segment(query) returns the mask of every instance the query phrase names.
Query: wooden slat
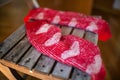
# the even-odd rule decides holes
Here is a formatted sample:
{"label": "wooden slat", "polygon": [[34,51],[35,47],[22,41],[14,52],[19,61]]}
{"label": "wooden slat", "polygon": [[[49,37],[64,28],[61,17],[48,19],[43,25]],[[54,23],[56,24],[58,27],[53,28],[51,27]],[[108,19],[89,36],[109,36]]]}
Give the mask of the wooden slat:
{"label": "wooden slat", "polygon": [[[57,62],[54,69],[52,73],[52,75],[58,77],[62,79],[62,78],[67,79],[68,79],[71,71],[72,71],[72,67],[70,66],[68,66],[59,62]],[[63,36],[64,35],[66,35],[71,33],[72,29],[72,27],[66,27],[62,26],[61,28]]]}
{"label": "wooden slat", "polygon": [[36,71],[42,72],[48,74],[49,74],[52,69],[53,65],[54,67],[55,60],[51,58],[44,55],[43,54],[40,58],[40,59],[36,65],[34,69]]}
{"label": "wooden slat", "polygon": [[[90,76],[86,73],[82,71],[75,68],[73,69],[73,73],[71,79],[72,80],[90,80]],[[72,34],[78,36],[82,38],[84,37],[85,31],[80,29],[74,29]]]}
{"label": "wooden slat", "polygon": [[13,33],[1,43],[0,48],[0,58],[8,52],[20,39],[22,39],[25,34],[25,32],[24,25],[23,25]]}
{"label": "wooden slat", "polygon": [[27,39],[28,38],[25,38],[19,42],[8,54],[3,58],[12,62],[15,62],[16,63],[22,56],[25,52],[30,46],[30,44]]}
{"label": "wooden slat", "polygon": [[56,66],[53,71],[52,74],[54,76],[64,79],[68,79],[70,75],[72,68],[71,66],[66,65],[59,62],[57,62]]}
{"label": "wooden slat", "polygon": [[39,8],[40,7],[38,3],[37,4],[37,0],[25,0],[25,1],[30,9],[37,8]]}
{"label": "wooden slat", "polygon": [[82,70],[74,69],[71,80],[90,80],[90,76],[86,73],[81,71]]}
{"label": "wooden slat", "polygon": [[62,29],[62,35],[66,35],[70,34],[70,33],[72,29],[72,27],[66,27],[62,26],[61,31]]}
{"label": "wooden slat", "polygon": [[96,46],[97,45],[98,39],[98,35],[92,32],[87,31],[85,35],[85,39],[91,41],[89,42],[93,42]]}
{"label": "wooden slat", "polygon": [[82,38],[84,35],[85,31],[81,29],[74,29],[72,33],[74,35]]}
{"label": "wooden slat", "polygon": [[20,61],[18,64],[22,66],[24,66],[30,69],[32,69],[33,65],[34,66],[41,54],[41,53],[37,51],[34,47],[31,47],[29,50]]}

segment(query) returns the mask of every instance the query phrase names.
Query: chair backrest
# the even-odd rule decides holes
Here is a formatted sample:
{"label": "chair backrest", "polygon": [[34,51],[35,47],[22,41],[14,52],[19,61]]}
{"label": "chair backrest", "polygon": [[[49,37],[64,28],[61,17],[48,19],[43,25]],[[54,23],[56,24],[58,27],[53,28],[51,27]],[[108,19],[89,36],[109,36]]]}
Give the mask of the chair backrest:
{"label": "chair backrest", "polygon": [[41,6],[39,5],[37,0],[25,0],[27,4],[30,9],[35,8],[39,8]]}
{"label": "chair backrest", "polygon": [[[35,8],[42,7],[46,7],[57,10],[68,11],[78,12],[86,14],[91,14],[93,0],[73,0],[75,1],[71,0],[25,0],[30,9]],[[40,4],[41,5],[38,4],[39,2]]]}

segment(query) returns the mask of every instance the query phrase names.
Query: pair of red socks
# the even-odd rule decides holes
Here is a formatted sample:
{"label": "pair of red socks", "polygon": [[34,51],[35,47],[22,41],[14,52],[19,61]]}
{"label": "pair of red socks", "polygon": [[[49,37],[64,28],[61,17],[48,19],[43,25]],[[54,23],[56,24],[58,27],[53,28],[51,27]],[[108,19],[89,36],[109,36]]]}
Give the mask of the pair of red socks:
{"label": "pair of red socks", "polygon": [[[110,38],[111,35],[110,32],[108,24],[103,20],[100,18],[99,18],[88,16],[81,14],[72,12],[68,12],[58,11],[46,8],[38,8],[40,9],[35,9],[31,11],[30,12],[25,18],[25,20],[27,36],[32,45],[39,51],[44,54],[56,60],[72,66],[76,67],[81,70],[91,75],[92,76],[92,80],[104,80],[105,75],[105,71],[100,54],[100,51],[98,47],[92,43],[86,40],[76,36],[72,35],[68,35],[62,36],[61,29],[56,25],[53,24],[64,25],[71,27],[79,28],[97,33],[99,37],[99,39],[104,41]],[[103,38],[104,35],[105,35],[106,38]],[[102,34],[104,34],[103,36],[101,37]],[[34,21],[29,21],[32,20]]]}

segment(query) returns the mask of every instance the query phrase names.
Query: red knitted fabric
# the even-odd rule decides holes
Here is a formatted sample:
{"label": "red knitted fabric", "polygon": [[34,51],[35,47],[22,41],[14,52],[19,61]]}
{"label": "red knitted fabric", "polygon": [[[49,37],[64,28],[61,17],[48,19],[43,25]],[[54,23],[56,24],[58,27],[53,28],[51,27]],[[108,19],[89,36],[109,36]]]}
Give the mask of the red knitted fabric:
{"label": "red knitted fabric", "polygon": [[37,8],[39,9],[34,9],[29,12],[29,13],[25,18],[25,22],[27,22],[32,19],[37,20],[45,20],[53,24],[58,24],[67,26],[71,27],[82,28],[82,29],[90,31],[98,34],[99,40],[104,41],[108,40],[111,36],[110,30],[109,28],[109,24],[104,20],[100,18],[92,17],[94,16],[89,16],[79,13],[71,12],[67,12],[66,10],[66,12],[54,10],[47,8]]}
{"label": "red knitted fabric", "polygon": [[63,36],[62,37],[61,30],[58,26],[51,24],[50,23],[52,22],[48,22],[45,20],[37,20],[33,22],[26,22],[26,28],[27,36],[32,45],[38,50],[42,53],[56,60],[66,64],[71,65],[91,75],[92,79],[93,80],[104,80],[105,74],[105,69],[100,55],[100,51],[98,47],[92,43],[79,37],[73,35],[69,35]]}

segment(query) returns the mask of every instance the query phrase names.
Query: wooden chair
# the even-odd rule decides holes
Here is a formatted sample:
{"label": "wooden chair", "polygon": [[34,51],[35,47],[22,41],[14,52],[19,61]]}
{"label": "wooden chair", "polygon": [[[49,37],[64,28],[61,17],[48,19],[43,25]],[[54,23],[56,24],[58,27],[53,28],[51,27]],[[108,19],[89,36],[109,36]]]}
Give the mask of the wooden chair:
{"label": "wooden chair", "polygon": [[[0,44],[0,71],[10,80],[19,80],[24,79],[18,75],[16,71],[18,71],[31,76],[44,80],[90,80],[90,76],[86,73],[82,72],[82,71],[75,68],[71,66],[66,65],[44,55],[37,51],[28,41],[26,37],[25,30],[25,28],[23,24],[22,26],[13,33]],[[81,30],[70,27],[60,26],[63,35],[70,34],[72,34],[88,40],[94,43],[95,44],[97,44],[98,39],[98,35],[94,33],[87,31],[81,29]],[[33,0],[33,3],[30,3],[34,5],[34,7],[39,7],[35,0]]]}

